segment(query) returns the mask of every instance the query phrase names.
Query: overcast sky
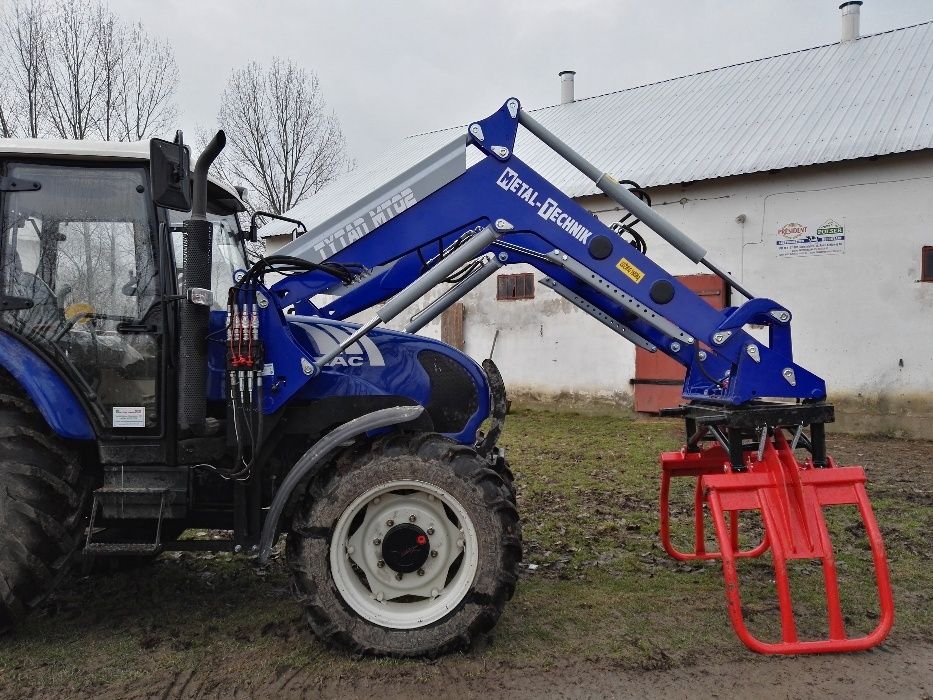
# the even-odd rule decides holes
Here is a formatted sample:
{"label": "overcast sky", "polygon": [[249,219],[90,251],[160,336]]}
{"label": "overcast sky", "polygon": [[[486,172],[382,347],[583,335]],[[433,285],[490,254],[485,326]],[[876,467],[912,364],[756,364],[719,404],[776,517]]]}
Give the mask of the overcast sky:
{"label": "overcast sky", "polygon": [[[214,128],[220,93],[231,71],[251,60],[266,62],[275,55],[291,58],[318,74],[328,105],[341,121],[350,156],[363,163],[410,134],[456,125],[489,115],[509,96],[518,96],[527,109],[559,103],[559,70],[576,69],[576,97],[587,97],[712,68],[838,41],[840,32],[839,0],[618,0],[329,0],[111,0],[112,9],[129,20],[140,20],[152,34],[171,40],[181,72],[178,93],[180,121],[189,142],[195,141],[195,127]],[[933,20],[931,0],[867,0],[862,7],[862,35]]]}

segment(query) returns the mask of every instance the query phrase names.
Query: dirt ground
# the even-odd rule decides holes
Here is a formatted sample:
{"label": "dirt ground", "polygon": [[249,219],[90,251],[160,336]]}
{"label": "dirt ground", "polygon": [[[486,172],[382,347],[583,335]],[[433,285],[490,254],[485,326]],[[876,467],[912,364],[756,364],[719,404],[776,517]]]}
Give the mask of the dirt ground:
{"label": "dirt ground", "polygon": [[890,645],[855,655],[758,659],[748,659],[717,665],[674,668],[661,671],[628,671],[589,664],[557,664],[549,670],[516,667],[506,663],[482,664],[473,659],[451,667],[443,663],[427,667],[414,674],[366,669],[336,678],[323,678],[313,673],[285,669],[275,680],[259,688],[237,688],[196,670],[176,673],[156,680],[144,688],[122,688],[96,696],[103,699],[116,698],[334,698],[379,697],[388,700],[409,700],[414,697],[481,698],[507,697],[513,699],[556,698],[569,700],[624,697],[669,699],[702,697],[791,699],[826,698],[933,698],[933,645],[919,644],[901,648]]}
{"label": "dirt ground", "polygon": [[[518,407],[511,416],[504,440],[515,471],[524,530],[525,552],[521,585],[491,637],[469,652],[431,662],[359,659],[323,647],[309,634],[289,591],[289,578],[282,558],[261,569],[244,556],[167,553],[151,564],[129,570],[72,578],[16,633],[0,640],[0,697],[82,698],[419,697],[601,698],[606,697],[933,698],[933,443],[831,435],[831,451],[841,464],[865,464],[872,497],[888,550],[898,618],[886,644],[860,654],[778,658],[751,654],[735,639],[726,616],[720,569],[714,561],[688,565],[670,560],[657,544],[658,451],[677,448],[682,437],[676,422],[636,420],[629,415],[571,414]],[[830,516],[840,574],[847,631],[868,631],[878,612],[859,519],[845,510]],[[775,608],[770,563],[758,560],[742,570],[745,610],[753,630],[766,637],[774,631]],[[801,632],[820,633],[823,615],[820,576],[807,566],[791,573]],[[689,488],[675,490],[674,527],[682,544],[690,542]]]}

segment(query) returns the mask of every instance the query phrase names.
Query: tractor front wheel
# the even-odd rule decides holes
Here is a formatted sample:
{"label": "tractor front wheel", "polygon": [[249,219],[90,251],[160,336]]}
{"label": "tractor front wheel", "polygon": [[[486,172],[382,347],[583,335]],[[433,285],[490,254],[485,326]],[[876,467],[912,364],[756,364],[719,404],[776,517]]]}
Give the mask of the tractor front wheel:
{"label": "tractor front wheel", "polygon": [[401,657],[433,657],[466,647],[493,627],[514,591],[521,554],[520,529],[516,509],[500,476],[473,450],[435,434],[397,435],[350,449],[310,487],[305,502],[294,517],[286,552],[310,627],[320,639],[356,653]]}

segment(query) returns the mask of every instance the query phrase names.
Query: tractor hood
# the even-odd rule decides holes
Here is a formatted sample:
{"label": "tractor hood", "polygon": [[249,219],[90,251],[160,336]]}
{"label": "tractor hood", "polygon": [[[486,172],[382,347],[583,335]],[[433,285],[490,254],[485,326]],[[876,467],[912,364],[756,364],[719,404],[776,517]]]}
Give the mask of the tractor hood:
{"label": "tractor hood", "polygon": [[[469,444],[474,440],[479,426],[490,413],[490,389],[485,373],[479,364],[445,343],[424,337],[388,330],[374,330],[334,358],[319,376],[309,381],[297,396],[301,398],[312,399],[330,396],[394,396],[424,406],[433,421],[435,430]],[[360,326],[355,324],[309,316],[288,316],[289,326],[295,339],[312,355],[320,357],[334,349]]]}

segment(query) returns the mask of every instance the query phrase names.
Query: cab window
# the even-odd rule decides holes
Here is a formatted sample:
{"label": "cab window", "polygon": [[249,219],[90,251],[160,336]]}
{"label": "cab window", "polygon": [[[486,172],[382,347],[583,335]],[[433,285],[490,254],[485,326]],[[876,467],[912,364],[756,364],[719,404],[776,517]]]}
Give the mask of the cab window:
{"label": "cab window", "polygon": [[3,193],[2,234],[0,238],[0,286],[8,308],[0,316],[2,325],[58,357],[97,398],[104,424],[120,432],[149,432],[158,427],[158,383],[161,322],[160,298],[154,247],[153,210],[146,185],[146,173],[142,167],[96,167],[24,163],[10,163],[5,170],[8,177],[39,182],[41,189]]}

